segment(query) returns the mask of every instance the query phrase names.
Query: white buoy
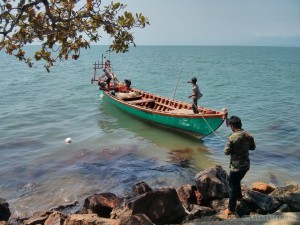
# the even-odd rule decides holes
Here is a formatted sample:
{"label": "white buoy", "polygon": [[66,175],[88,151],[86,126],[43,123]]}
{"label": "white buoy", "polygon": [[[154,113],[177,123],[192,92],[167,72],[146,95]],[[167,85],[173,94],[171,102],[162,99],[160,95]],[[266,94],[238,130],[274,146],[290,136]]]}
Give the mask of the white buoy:
{"label": "white buoy", "polygon": [[64,140],[65,144],[71,144],[72,143],[72,139],[69,137]]}
{"label": "white buoy", "polygon": [[102,99],[104,95],[101,93],[99,97],[101,98],[99,99]]}

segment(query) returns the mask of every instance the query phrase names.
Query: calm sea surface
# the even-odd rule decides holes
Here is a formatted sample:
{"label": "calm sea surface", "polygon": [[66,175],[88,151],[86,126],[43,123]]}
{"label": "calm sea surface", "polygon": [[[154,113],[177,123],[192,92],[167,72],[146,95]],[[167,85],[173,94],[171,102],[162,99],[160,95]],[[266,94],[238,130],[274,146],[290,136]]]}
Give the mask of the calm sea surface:
{"label": "calm sea surface", "polygon": [[[151,125],[133,118],[110,105],[106,105],[100,98],[97,85],[89,83],[93,73],[93,65],[107,49],[99,46],[93,46],[90,50],[82,52],[80,59],[76,61],[70,60],[53,68],[49,75],[42,66],[33,69],[0,51],[0,197],[6,199],[14,216],[25,216],[39,210],[49,209],[62,204],[67,204],[77,201],[82,202],[86,197],[95,193],[108,192],[124,195],[130,193],[132,185],[142,180],[147,182],[153,188],[170,185],[177,186],[187,183],[193,183],[193,178],[198,171],[219,164],[228,171],[229,158],[223,154],[224,142],[231,131],[224,125],[214,134],[200,140]],[[131,79],[134,87],[180,100],[187,101],[192,88],[186,82],[195,76],[204,95],[199,104],[219,110],[226,106],[230,115],[241,116],[244,128],[255,136],[257,150],[251,152],[251,169],[243,180],[248,185],[255,181],[272,182],[282,186],[287,182],[300,182],[300,90],[300,48],[252,47],[161,47],[140,47],[132,48],[129,53],[117,55],[105,55],[112,60],[114,70],[120,80]],[[67,146],[63,140],[70,136],[74,142]],[[34,51],[35,46],[31,46],[28,51]]]}

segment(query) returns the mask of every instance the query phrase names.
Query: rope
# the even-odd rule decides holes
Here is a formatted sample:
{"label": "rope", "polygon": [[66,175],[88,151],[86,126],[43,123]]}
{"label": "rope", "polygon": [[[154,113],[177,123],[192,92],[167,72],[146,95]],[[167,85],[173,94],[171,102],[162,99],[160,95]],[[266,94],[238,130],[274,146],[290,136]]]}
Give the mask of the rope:
{"label": "rope", "polygon": [[[223,142],[225,143],[226,141],[221,138],[211,127],[207,121],[204,117],[202,113],[199,112],[202,118],[205,122],[209,128],[212,132],[214,134]],[[192,104],[195,106],[198,110],[198,108],[195,104],[195,103]]]}

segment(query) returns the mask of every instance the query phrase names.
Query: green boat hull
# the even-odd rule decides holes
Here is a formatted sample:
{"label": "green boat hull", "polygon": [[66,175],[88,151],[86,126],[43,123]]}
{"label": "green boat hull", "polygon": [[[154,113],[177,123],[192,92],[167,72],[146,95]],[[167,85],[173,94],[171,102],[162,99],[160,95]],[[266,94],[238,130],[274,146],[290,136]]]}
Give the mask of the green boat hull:
{"label": "green boat hull", "polygon": [[203,117],[179,116],[175,116],[159,113],[153,111],[145,110],[125,104],[115,99],[108,96],[104,92],[104,98],[112,104],[118,108],[129,114],[147,121],[151,122],[156,123],[163,126],[174,129],[179,130],[182,132],[199,135],[202,136],[206,136],[210,134],[216,130],[221,126],[224,121],[222,117]]}

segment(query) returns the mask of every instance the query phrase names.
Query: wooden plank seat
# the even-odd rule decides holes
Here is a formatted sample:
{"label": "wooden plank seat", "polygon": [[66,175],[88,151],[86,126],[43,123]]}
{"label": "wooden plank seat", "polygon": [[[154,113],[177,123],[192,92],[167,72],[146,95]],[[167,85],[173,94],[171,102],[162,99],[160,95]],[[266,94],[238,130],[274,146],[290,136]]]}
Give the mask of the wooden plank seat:
{"label": "wooden plank seat", "polygon": [[128,102],[135,105],[139,105],[143,103],[152,103],[153,102],[154,104],[155,100],[153,99],[143,99],[139,100],[127,101]]}
{"label": "wooden plank seat", "polygon": [[176,108],[172,106],[167,105],[159,102],[158,101],[154,109],[156,109],[166,111],[166,108],[170,110],[175,110]]}

